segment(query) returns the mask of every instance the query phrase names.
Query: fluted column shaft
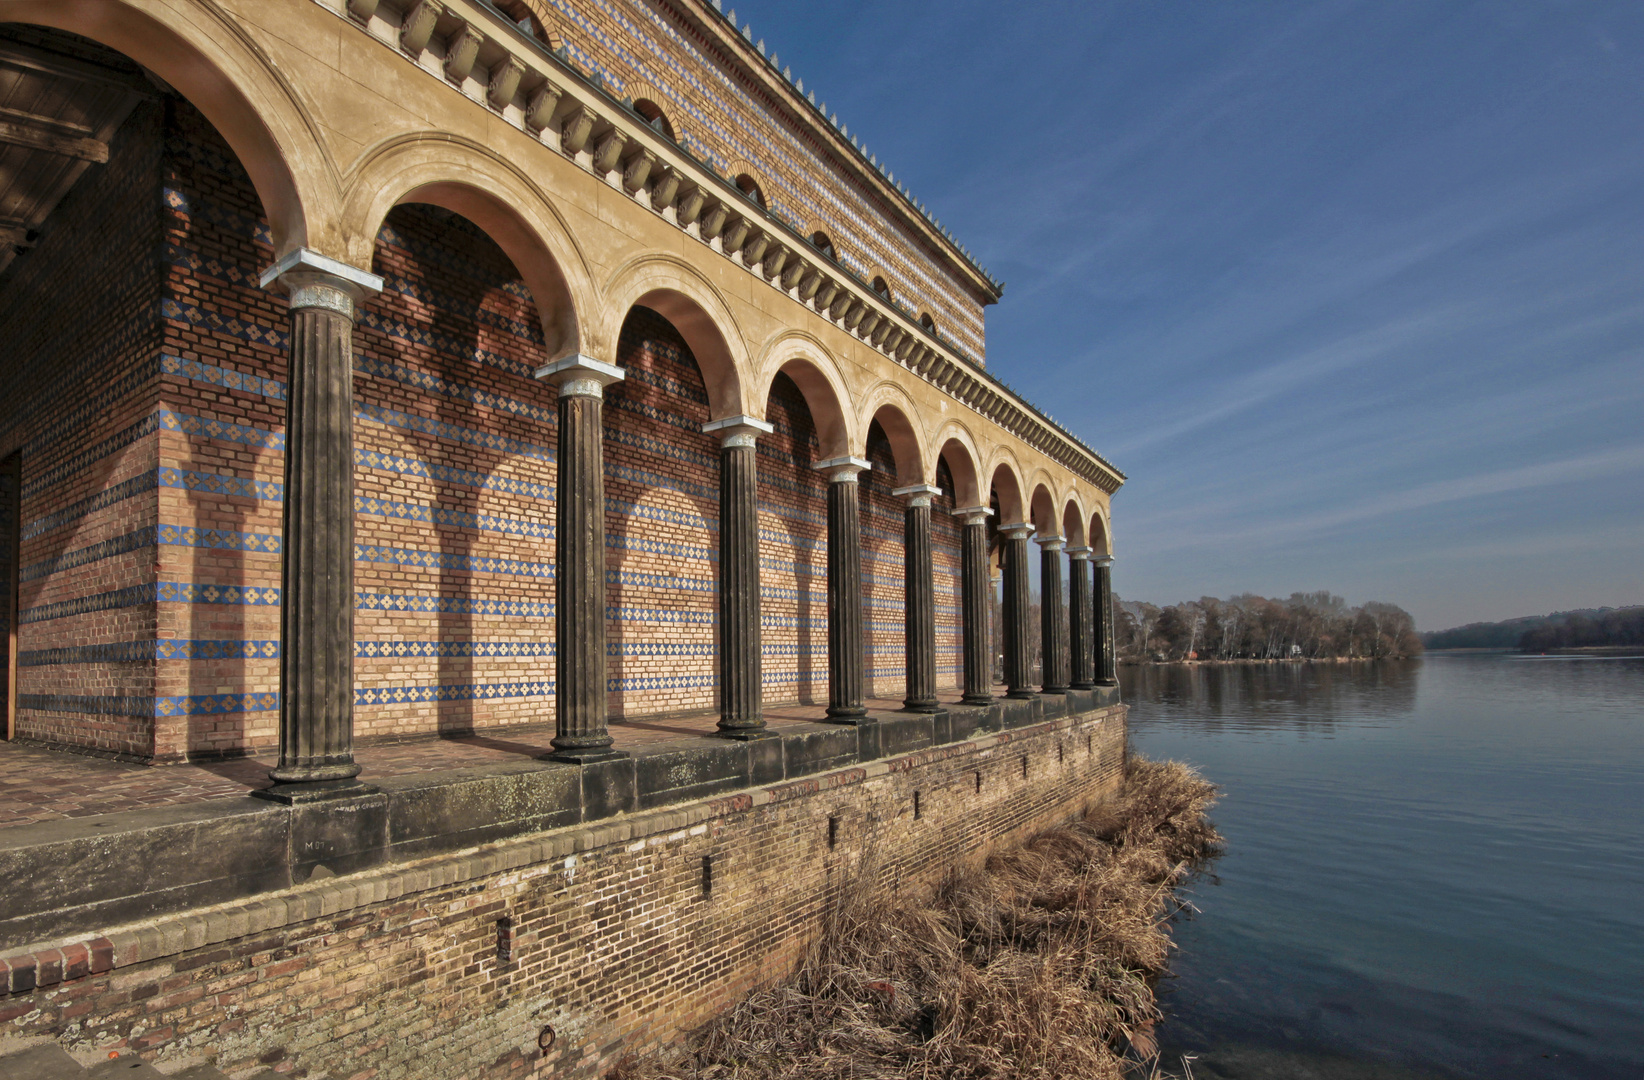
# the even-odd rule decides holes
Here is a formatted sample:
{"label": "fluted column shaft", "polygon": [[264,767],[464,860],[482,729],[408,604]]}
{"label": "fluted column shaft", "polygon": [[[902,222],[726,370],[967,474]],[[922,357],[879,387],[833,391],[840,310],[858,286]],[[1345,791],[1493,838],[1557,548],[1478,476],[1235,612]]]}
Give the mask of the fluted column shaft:
{"label": "fluted column shaft", "polygon": [[1039,537],[1038,542],[1041,546],[1041,613],[1042,693],[1061,694],[1068,690],[1068,678],[1063,659],[1062,645],[1067,632],[1065,611],[1063,605],[1063,553],[1066,538],[1059,536]]}
{"label": "fluted column shaft", "polygon": [[1111,580],[1111,557],[1103,556],[1095,560],[1094,612],[1096,621],[1095,638],[1099,648],[1097,684],[1103,686],[1117,686],[1116,662]]}
{"label": "fluted column shaft", "polygon": [[279,761],[270,774],[276,786],[261,795],[292,801],[358,789],[359,765],[353,760],[354,537],[351,337],[356,303],[380,288],[382,279],[300,248],[263,273],[264,287],[277,282],[289,293],[290,338],[282,516],[280,707]]}
{"label": "fluted column shaft", "polygon": [[744,415],[705,424],[704,431],[721,435],[719,530],[719,652],[720,716],[718,733],[731,738],[751,738],[763,729],[759,550],[757,504],[757,437],[774,429],[771,425]]}
{"label": "fluted column shaft", "polygon": [[622,369],[584,356],[574,356],[539,369],[537,376],[559,385],[556,511],[556,732],[551,742],[553,759],[580,762],[595,761],[617,756],[607,723],[605,588],[605,541],[602,402],[604,386],[623,379]]}
{"label": "fluted column shaft", "polygon": [[1091,689],[1095,684],[1095,650],[1091,630],[1094,615],[1090,563],[1091,550],[1088,546],[1068,549],[1070,578],[1069,597],[1070,688],[1081,690]]}
{"label": "fluted column shaft", "polygon": [[962,616],[964,686],[962,700],[965,704],[986,705],[992,703],[989,621],[991,583],[988,558],[987,518],[993,512],[985,507],[970,507],[955,512],[963,523],[961,566]]}
{"label": "fluted column shaft", "polygon": [[906,677],[904,707],[906,711],[928,713],[937,712],[934,592],[934,571],[931,532],[931,503],[940,490],[924,484],[897,489],[893,494],[907,497],[904,528],[905,627],[905,659]]}
{"label": "fluted column shaft", "polygon": [[1030,626],[1029,577],[1027,541],[1034,528],[1028,523],[1002,527],[1000,533],[1003,539],[1003,636],[1004,674],[1008,698],[1024,699],[1034,697],[1034,692],[1029,685],[1030,663]]}
{"label": "fluted column shaft", "polygon": [[820,462],[815,467],[829,473],[828,506],[828,588],[829,702],[826,715],[831,719],[854,720],[865,716],[864,651],[858,474],[871,465],[866,460],[846,457]]}

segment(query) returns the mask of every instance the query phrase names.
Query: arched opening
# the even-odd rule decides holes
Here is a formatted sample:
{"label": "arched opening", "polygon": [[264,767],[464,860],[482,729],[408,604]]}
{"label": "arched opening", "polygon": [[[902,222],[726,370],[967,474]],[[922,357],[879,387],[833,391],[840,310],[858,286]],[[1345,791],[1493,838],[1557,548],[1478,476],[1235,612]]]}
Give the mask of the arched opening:
{"label": "arched opening", "polygon": [[883,299],[889,302],[892,298],[891,289],[885,277],[881,275],[876,275],[872,280],[871,287],[873,292]]}
{"label": "arched opening", "polygon": [[651,307],[636,305],[629,309],[618,337],[615,358],[627,377],[605,390],[607,653],[607,708],[612,719],[712,708],[717,682],[715,657],[719,447],[716,437],[701,430],[711,417],[709,393],[690,341],[667,316]]}
{"label": "arched opening", "polygon": [[1054,499],[1048,487],[1044,483],[1036,484],[1033,492],[1029,509],[1031,523],[1035,526],[1037,536],[1045,536],[1060,535],[1060,517],[1056,512]]}
{"label": "arched opening", "polygon": [[372,263],[385,288],[363,304],[356,328],[355,382],[356,591],[362,599],[356,618],[356,734],[363,738],[437,732],[449,735],[534,722],[554,706],[550,680],[554,651],[555,392],[533,376],[548,355],[542,325],[559,321],[551,300],[541,305],[517,263],[489,229],[451,206],[483,205],[455,184],[422,188],[388,212],[377,232]]}
{"label": "arched opening", "polygon": [[900,485],[898,473],[915,477],[909,484],[920,482],[915,446],[910,446],[911,429],[894,443],[886,425],[899,431],[908,427],[906,418],[892,406],[884,406],[869,424],[865,444],[865,456],[873,465],[859,477],[858,489],[861,535],[862,592],[867,696],[871,698],[899,699],[906,693],[905,660],[904,501],[891,493]]}
{"label": "arched opening", "polygon": [[1065,505],[1062,517],[1062,532],[1070,549],[1086,546],[1086,533],[1083,516],[1077,504],[1070,498]]}
{"label": "arched opening", "polygon": [[1106,524],[1101,514],[1097,512],[1092,515],[1089,523],[1088,542],[1095,555],[1111,555],[1111,545]]}
{"label": "arched opening", "polygon": [[215,63],[147,14],[115,4],[88,20],[85,6],[16,4],[6,14],[93,31],[101,42],[63,28],[0,22],[0,85],[6,86],[6,139],[0,146],[6,218],[0,242],[0,458],[16,462],[19,541],[15,550],[19,616],[15,647],[32,661],[18,668],[15,734],[52,744],[161,762],[241,753],[276,742],[279,678],[280,494],[288,324],[283,306],[257,285],[279,242],[303,240],[303,207],[269,127]]}
{"label": "arched opening", "polygon": [[936,685],[940,692],[961,687],[963,676],[962,594],[962,526],[954,515],[956,508],[970,504],[960,502],[958,496],[959,486],[945,456],[939,456],[936,463],[935,486],[940,493],[932,498],[931,528],[935,609]]}
{"label": "arched opening", "polygon": [[654,130],[663,135],[671,141],[676,141],[676,135],[673,125],[660,107],[653,100],[646,98],[641,98],[633,102],[633,108],[647,123]]}
{"label": "arched opening", "polygon": [[927,311],[920,314],[918,321],[920,326],[932,334],[936,334],[936,326],[933,318]]}
{"label": "arched opening", "polygon": [[766,197],[761,184],[750,174],[745,172],[739,174],[735,180],[736,186],[743,196],[763,209],[767,207]]}
{"label": "arched opening", "polygon": [[545,5],[538,0],[494,0],[495,6],[510,18],[521,28],[552,50],[558,50],[565,44],[562,36],[552,28],[544,13]]}
{"label": "arched opening", "polygon": [[809,396],[786,371],[778,371],[768,390],[764,415],[775,431],[758,439],[758,492],[762,604],[761,611],[764,694],[766,702],[826,703],[827,699],[827,479],[811,467],[823,455]]}
{"label": "arched opening", "polygon": [[1025,523],[1026,507],[1021,481],[1013,465],[1006,459],[995,465],[989,483],[988,505],[994,512],[988,521],[989,559],[992,580],[990,584],[990,624],[993,629],[991,648],[991,681],[996,684],[1004,682],[1003,656],[1005,641],[1003,581],[1004,559],[1002,528]]}
{"label": "arched opening", "polygon": [[816,230],[810,237],[811,244],[817,251],[831,260],[838,262],[838,255],[834,245],[829,236],[824,231]]}

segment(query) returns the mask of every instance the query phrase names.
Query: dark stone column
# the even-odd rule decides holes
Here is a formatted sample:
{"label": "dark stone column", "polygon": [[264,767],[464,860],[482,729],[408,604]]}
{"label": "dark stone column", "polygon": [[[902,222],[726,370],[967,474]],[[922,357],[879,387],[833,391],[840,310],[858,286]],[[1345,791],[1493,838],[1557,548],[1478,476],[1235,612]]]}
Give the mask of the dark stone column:
{"label": "dark stone column", "polygon": [[963,523],[961,572],[964,687],[962,702],[971,705],[987,705],[992,703],[989,623],[991,580],[988,558],[987,519],[992,512],[988,507],[969,507],[955,512]]}
{"label": "dark stone column", "polygon": [[1058,535],[1036,538],[1041,547],[1041,614],[1042,692],[1048,694],[1065,694],[1068,688],[1068,678],[1064,666],[1061,647],[1067,632],[1065,611],[1063,605],[1063,570],[1062,563],[1065,538]]}
{"label": "dark stone column", "polygon": [[1094,607],[1096,624],[1094,634],[1098,649],[1097,684],[1101,686],[1117,686],[1114,623],[1112,609],[1111,570],[1112,556],[1098,556],[1094,561],[1095,568]]}
{"label": "dark stone column", "polygon": [[588,763],[626,755],[613,749],[607,723],[605,595],[605,531],[603,485],[602,388],[625,377],[621,368],[579,354],[542,367],[536,375],[559,386],[556,512],[556,728],[550,760]]}
{"label": "dark stone column", "polygon": [[931,501],[941,490],[925,484],[895,489],[893,494],[907,497],[904,534],[906,691],[903,708],[908,712],[937,713],[935,657],[934,573],[931,537]]}
{"label": "dark stone column", "polygon": [[1035,531],[1032,524],[1005,525],[999,530],[1003,541],[1003,640],[1004,674],[1008,699],[1031,699],[1036,695],[1028,684],[1030,664],[1029,652],[1030,614],[1027,538]]}
{"label": "dark stone column", "polygon": [[302,248],[287,255],[261,275],[264,288],[276,282],[289,293],[290,335],[283,501],[279,761],[270,774],[276,785],[255,795],[290,803],[365,792],[352,752],[354,612],[352,333],[356,303],[381,289],[382,279]]}
{"label": "dark stone column", "polygon": [[1069,633],[1071,670],[1069,687],[1078,690],[1088,690],[1094,688],[1095,666],[1095,652],[1091,630],[1093,619],[1093,602],[1090,569],[1091,547],[1068,548],[1070,580],[1069,601],[1070,624]]}
{"label": "dark stone column", "polygon": [[721,436],[719,530],[719,653],[720,717],[717,730],[724,737],[742,739],[758,737],[766,726],[762,713],[762,675],[756,445],[758,436],[775,430],[770,424],[745,416],[737,416],[708,423],[703,430]]}
{"label": "dark stone column", "polygon": [[858,474],[872,464],[865,459],[842,457],[816,463],[815,468],[828,472],[830,479],[828,495],[828,579],[829,703],[826,714],[829,719],[853,721],[866,716],[864,684],[864,654]]}

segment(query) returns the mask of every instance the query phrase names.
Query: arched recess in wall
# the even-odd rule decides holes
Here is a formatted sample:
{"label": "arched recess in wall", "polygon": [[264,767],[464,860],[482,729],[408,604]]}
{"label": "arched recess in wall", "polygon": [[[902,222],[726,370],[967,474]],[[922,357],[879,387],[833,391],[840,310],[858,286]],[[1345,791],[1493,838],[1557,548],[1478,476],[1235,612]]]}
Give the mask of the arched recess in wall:
{"label": "arched recess in wall", "polygon": [[1038,536],[1047,536],[1058,535],[1061,522],[1056,510],[1055,500],[1047,483],[1040,481],[1034,485],[1029,510],[1029,518],[1036,529]]}
{"label": "arched recess in wall", "polygon": [[664,111],[652,97],[637,97],[634,101],[633,108],[653,129],[671,141],[678,141],[673,124]]}
{"label": "arched recess in wall", "polygon": [[124,2],[64,3],[60,0],[12,0],[0,8],[0,21],[66,30],[117,51],[151,71],[200,111],[227,143],[253,183],[268,221],[276,256],[309,243],[310,230],[325,236],[336,210],[329,193],[335,189],[335,168],[313,135],[313,129],[293,89],[226,20],[192,19],[167,7],[138,7]]}
{"label": "arched recess in wall", "polygon": [[1086,546],[1086,538],[1085,515],[1075,498],[1069,496],[1065,504],[1062,516],[1062,533],[1066,539],[1068,548],[1076,548]]}
{"label": "arched recess in wall", "polygon": [[598,328],[591,335],[590,347],[600,354],[613,356],[620,330],[635,305],[656,311],[666,319],[688,344],[709,398],[711,420],[744,414],[757,415],[758,407],[746,399],[746,375],[752,367],[740,329],[722,295],[690,265],[670,257],[646,257],[620,268],[604,286],[604,315]]}
{"label": "arched recess in wall", "polygon": [[895,481],[897,486],[908,486],[928,483],[931,468],[930,459],[922,434],[913,419],[917,414],[916,408],[904,390],[888,381],[875,387],[866,394],[862,412],[869,425],[878,424],[894,454]]}
{"label": "arched recess in wall", "polygon": [[[90,637],[144,656],[138,668],[79,657],[19,668],[18,735],[161,761],[265,747],[276,741],[279,663],[266,616],[245,599],[278,591],[279,508],[289,328],[283,305],[257,282],[280,248],[303,245],[313,204],[322,222],[333,209],[323,193],[325,162],[286,86],[228,26],[119,4],[14,4],[0,5],[7,111],[6,273],[1,288],[0,453],[19,449],[22,519],[36,522],[16,599],[25,611],[45,596],[79,599],[94,582],[159,580],[183,585],[149,599],[151,619],[66,612],[18,626],[15,647],[31,652]],[[91,534],[127,533],[133,519],[153,520],[161,506],[179,529],[152,529],[91,560],[56,561]],[[93,690],[41,728],[27,698],[66,684]],[[198,638],[226,642],[207,664],[186,644]],[[101,697],[94,687],[141,685],[136,698]],[[84,125],[73,144],[63,144],[57,115]],[[76,514],[42,521],[41,507],[73,503]],[[151,694],[160,682],[170,687],[164,709]],[[195,588],[221,602],[187,602]]]}
{"label": "arched recess in wall", "polygon": [[825,230],[815,228],[810,235],[809,240],[814,249],[820,254],[834,262],[840,261],[837,249],[831,237]]}
{"label": "arched recess in wall", "polygon": [[996,527],[1025,523],[1027,519],[1025,502],[1019,468],[1006,451],[997,452],[990,476],[990,505],[995,511],[993,522]]}
{"label": "arched recess in wall", "polygon": [[980,487],[979,457],[968,431],[956,423],[949,423],[937,435],[940,459],[947,467],[954,483],[956,505],[963,508],[987,505]]}
{"label": "arched recess in wall", "polygon": [[554,51],[564,46],[563,36],[556,30],[557,22],[549,6],[541,0],[493,0],[494,5],[539,41]]}
{"label": "arched recess in wall", "polygon": [[1099,506],[1092,514],[1089,520],[1089,544],[1096,555],[1112,555],[1111,535],[1108,520]]}
{"label": "arched recess in wall", "polygon": [[847,455],[854,445],[838,373],[813,340],[797,335],[777,341],[767,352],[758,391],[762,416],[775,430],[758,441],[758,492],[765,696],[768,702],[795,701],[811,704],[827,700],[827,477],[813,467],[818,461]]}
{"label": "arched recess in wall", "polygon": [[520,274],[538,311],[543,341],[543,363],[584,351],[586,313],[597,311],[587,263],[575,238],[545,192],[492,149],[452,136],[414,135],[392,141],[376,149],[350,176],[343,220],[352,262],[365,266],[374,255],[379,227],[393,206],[411,201],[439,206],[472,221],[505,252]]}
{"label": "arched recess in wall", "polygon": [[564,294],[539,296],[514,252],[535,266],[539,283],[548,257],[541,240],[486,192],[444,181],[415,185],[386,213],[377,229],[371,268],[385,280],[382,293],[364,302],[355,332],[357,593],[356,730],[368,736],[426,732],[429,712],[443,735],[522,723],[552,707],[551,683],[534,675],[552,668],[553,647],[556,391],[535,376],[551,354],[542,326],[567,323],[556,307],[570,303]]}
{"label": "arched recess in wall", "polygon": [[606,310],[598,336],[627,377],[606,389],[605,436],[607,523],[606,575],[608,609],[613,612],[607,645],[608,706],[613,716],[712,708],[715,700],[715,663],[719,440],[702,429],[708,422],[745,413],[741,373],[747,364],[739,330],[721,296],[688,265],[669,258],[646,258],[620,269],[604,289]]}

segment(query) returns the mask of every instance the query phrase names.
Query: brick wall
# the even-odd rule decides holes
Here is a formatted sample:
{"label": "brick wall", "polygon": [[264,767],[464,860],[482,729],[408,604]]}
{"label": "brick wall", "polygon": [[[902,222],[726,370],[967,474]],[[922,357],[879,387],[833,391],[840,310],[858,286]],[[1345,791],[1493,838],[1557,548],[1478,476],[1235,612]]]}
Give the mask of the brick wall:
{"label": "brick wall", "polygon": [[21,471],[17,735],[141,757],[153,751],[157,574],[154,555],[158,442],[157,378],[159,270],[163,104],[144,103],[113,138],[108,163],[90,169],[54,211],[33,249],[13,262],[0,286],[0,339],[7,343],[0,365],[0,456],[18,451]]}
{"label": "brick wall", "polygon": [[763,681],[764,701],[770,702],[828,703],[827,602],[827,479],[810,466],[820,457],[814,423],[801,391],[789,377],[778,373],[769,392],[765,416],[775,429],[757,442]]}
{"label": "brick wall", "polygon": [[711,45],[670,12],[667,4],[645,5],[609,0],[531,0],[532,6],[546,12],[574,62],[600,75],[616,97],[654,98],[689,151],[732,180],[745,163],[758,175],[769,209],[807,238],[818,228],[828,233],[843,264],[865,281],[885,274],[895,300],[916,314],[930,312],[940,332],[966,354],[979,360],[986,354],[982,307],[976,298],[902,229],[887,226],[890,210],[877,193],[838,172],[817,140],[776,117],[766,96]]}
{"label": "brick wall", "polygon": [[[0,963],[14,993],[0,997],[0,1035],[51,1035],[70,1051],[101,1058],[110,1049],[134,1049],[165,1066],[210,1056],[225,1072],[270,1063],[293,1075],[388,1078],[598,1075],[626,1054],[651,1051],[695,1027],[754,987],[782,976],[814,935],[833,889],[869,857],[882,884],[910,895],[950,865],[1058,821],[1115,791],[1123,769],[1124,709],[1115,707],[725,798],[309,885],[261,900],[203,912]],[[498,956],[498,919],[510,920],[511,956]],[[556,1035],[547,1055],[536,1049],[545,1025]]]}

